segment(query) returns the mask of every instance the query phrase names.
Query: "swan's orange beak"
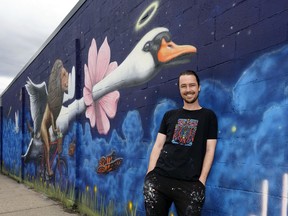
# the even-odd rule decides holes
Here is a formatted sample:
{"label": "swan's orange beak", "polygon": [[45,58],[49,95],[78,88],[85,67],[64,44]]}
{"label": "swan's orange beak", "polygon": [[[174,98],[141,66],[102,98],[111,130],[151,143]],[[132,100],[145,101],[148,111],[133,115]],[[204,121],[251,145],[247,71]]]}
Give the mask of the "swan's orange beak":
{"label": "swan's orange beak", "polygon": [[191,45],[181,45],[181,46],[174,43],[172,41],[168,42],[163,38],[161,42],[160,48],[157,55],[158,59],[159,62],[166,63],[180,56],[187,54],[192,54],[197,52],[197,48]]}

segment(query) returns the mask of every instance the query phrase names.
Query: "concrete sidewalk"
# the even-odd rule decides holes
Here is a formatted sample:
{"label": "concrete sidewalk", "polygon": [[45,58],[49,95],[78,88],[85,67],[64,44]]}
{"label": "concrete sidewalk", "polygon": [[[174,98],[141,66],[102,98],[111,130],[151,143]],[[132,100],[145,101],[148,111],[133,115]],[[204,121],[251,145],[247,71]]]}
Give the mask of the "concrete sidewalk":
{"label": "concrete sidewalk", "polygon": [[44,195],[40,193],[36,192],[32,189],[30,189],[23,184],[19,183],[16,181],[0,173],[0,215],[3,216],[67,216],[72,215],[76,216],[81,214],[74,213],[66,209],[60,204],[50,199]]}

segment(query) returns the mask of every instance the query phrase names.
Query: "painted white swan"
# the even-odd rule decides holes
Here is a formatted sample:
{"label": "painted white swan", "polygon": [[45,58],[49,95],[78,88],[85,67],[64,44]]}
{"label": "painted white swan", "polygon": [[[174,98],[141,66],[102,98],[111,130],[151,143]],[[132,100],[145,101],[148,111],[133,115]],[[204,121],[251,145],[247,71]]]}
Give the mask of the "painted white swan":
{"label": "painted white swan", "polygon": [[[190,56],[197,51],[195,47],[190,45],[179,46],[171,41],[171,37],[167,28],[163,28],[156,28],[150,31],[145,35],[142,38],[122,63],[111,73],[93,87],[93,100],[96,101],[104,95],[110,92],[121,89],[140,85],[147,82],[157,75],[160,69],[164,66],[185,63],[191,60]],[[67,107],[62,107],[62,109],[57,120],[57,124],[60,128],[62,132],[66,131],[69,123],[76,115],[84,112],[86,108],[83,97],[80,99],[75,101]]]}

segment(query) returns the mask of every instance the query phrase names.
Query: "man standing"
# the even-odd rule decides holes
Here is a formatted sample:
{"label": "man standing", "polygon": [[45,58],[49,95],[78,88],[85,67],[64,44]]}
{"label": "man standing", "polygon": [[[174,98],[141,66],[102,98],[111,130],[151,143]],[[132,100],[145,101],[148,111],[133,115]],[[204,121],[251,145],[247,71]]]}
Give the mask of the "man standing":
{"label": "man standing", "polygon": [[181,73],[179,77],[178,84],[181,96],[184,104],[183,108],[166,112],[162,120],[158,134],[153,148],[150,157],[149,165],[144,184],[144,193],[146,216],[160,216],[168,215],[170,207],[174,202],[178,216],[193,216],[200,215],[202,206],[203,206],[205,197],[205,183],[212,165],[217,141],[217,133],[218,131],[217,118],[213,111],[200,106],[198,99],[200,91],[200,83],[198,75],[193,71],[188,70]]}

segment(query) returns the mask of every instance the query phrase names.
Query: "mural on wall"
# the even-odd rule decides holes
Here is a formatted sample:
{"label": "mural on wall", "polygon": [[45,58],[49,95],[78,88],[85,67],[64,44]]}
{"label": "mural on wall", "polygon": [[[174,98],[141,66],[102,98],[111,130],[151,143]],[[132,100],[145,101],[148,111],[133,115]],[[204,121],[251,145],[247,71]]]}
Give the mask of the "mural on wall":
{"label": "mural on wall", "polygon": [[[263,215],[268,215],[275,211],[275,205],[279,212],[285,212],[286,206],[285,198],[287,194],[287,189],[285,190],[287,171],[285,167],[286,161],[286,154],[285,135],[288,125],[283,117],[287,111],[287,86],[288,78],[286,73],[288,65],[284,58],[288,52],[288,46],[263,55],[258,58],[248,67],[243,72],[237,82],[224,84],[218,80],[203,79],[201,83],[202,91],[200,99],[203,106],[210,106],[213,102],[213,107],[217,114],[222,113],[219,117],[219,134],[224,139],[219,140],[214,165],[207,183],[215,188],[207,187],[207,197],[205,206],[221,213],[232,214],[232,209],[229,203],[241,203],[245,201],[251,204],[245,208],[238,208],[240,215],[256,215],[264,211]],[[106,194],[108,200],[121,200],[134,206],[143,202],[141,194],[143,177],[147,167],[147,161],[134,165],[134,158],[146,158],[153,145],[153,141],[156,135],[159,122],[163,114],[167,110],[180,107],[181,103],[163,97],[153,111],[150,131],[151,139],[147,142],[143,141],[143,128],[140,114],[137,110],[129,111],[122,124],[122,130],[113,131],[109,139],[92,137],[90,122],[85,123],[79,134],[79,139],[83,144],[81,151],[85,156],[80,174],[82,176],[90,176],[80,180],[81,187],[87,194]],[[123,159],[121,165],[117,167],[118,171],[112,175],[108,174],[96,177],[90,174],[100,165],[100,157],[105,165],[104,159],[111,155],[111,148]],[[240,190],[236,193],[224,192],[216,188],[220,184],[229,188],[233,185]],[[280,165],[277,172],[270,170],[271,164]],[[254,190],[263,193],[262,197],[253,195]],[[269,88],[272,82],[277,82],[277,88]],[[67,133],[68,140],[73,140],[74,134]],[[117,188],[117,192],[111,192],[111,188]],[[253,97],[245,92],[254,92]],[[234,109],[235,113],[225,112]],[[228,161],[227,165],[223,168],[223,163]],[[266,135],[267,133],[272,135],[269,139]],[[277,195],[279,199],[270,198]],[[123,179],[120,182],[115,177]],[[218,203],[214,200],[224,200]],[[271,128],[272,121],[275,127]],[[117,208],[121,209],[120,203]],[[134,192],[130,193],[132,187]],[[237,144],[237,151],[234,149]],[[242,170],[236,173],[235,170]],[[266,165],[268,160],[270,165]],[[72,170],[76,168],[71,166]],[[68,150],[68,142],[66,146]]]}
{"label": "mural on wall", "polygon": [[[89,118],[91,127],[97,126],[99,134],[105,134],[109,131],[110,125],[108,118],[112,118],[116,115],[117,105],[120,95],[117,90],[123,88],[140,85],[152,79],[164,65],[174,65],[189,61],[192,54],[196,53],[196,47],[189,45],[179,46],[172,42],[168,29],[164,28],[156,28],[146,33],[122,63],[118,67],[117,62],[110,63],[110,49],[106,38],[97,54],[96,42],[93,38],[89,49],[88,64],[84,66],[85,74],[85,84],[83,98],[72,102],[67,109],[63,105],[64,93],[68,92],[68,73],[60,60],[56,60],[49,79],[48,91],[47,93],[46,83],[35,84],[29,79],[25,87],[30,95],[31,112],[34,124],[34,136],[31,140],[31,144],[23,158],[30,157],[29,151],[33,151],[34,146],[41,147],[43,140],[46,164],[49,164],[49,142],[50,138],[48,136],[50,125],[52,129],[50,136],[56,135],[59,136],[66,132],[70,121],[76,115],[86,111],[86,117]],[[54,172],[47,166],[48,175],[52,176]],[[75,84],[70,82],[69,89],[75,88]],[[69,113],[69,118],[67,123],[67,110]],[[134,61],[141,58],[141,62]]]}
{"label": "mural on wall", "polygon": [[[82,98],[75,100],[75,68],[65,75],[65,81],[58,97],[52,100],[52,111],[47,105],[50,83],[47,90],[45,81],[37,85],[27,77],[26,89],[29,95],[30,107],[29,114],[25,113],[30,134],[24,134],[24,140],[28,140],[23,157],[26,161],[24,174],[34,180],[31,176],[59,185],[66,195],[73,194],[76,181],[80,194],[80,201],[95,211],[104,208],[110,208],[117,216],[124,212],[128,215],[143,215],[143,205],[142,186],[148,163],[148,158],[153,145],[162,116],[168,110],[181,107],[183,102],[167,97],[160,93],[154,93],[155,106],[147,108],[148,118],[137,109],[129,108],[120,114],[124,116],[115,128],[109,124],[117,115],[118,103],[122,101],[121,94],[128,87],[138,86],[151,80],[166,66],[179,65],[193,60],[192,54],[196,53],[196,48],[192,46],[178,46],[173,43],[168,29],[163,27],[149,29],[124,59],[121,64],[112,60],[113,46],[108,44],[108,34],[99,48],[95,39],[88,39],[87,48],[88,58],[84,60],[84,85]],[[214,73],[213,79],[207,75],[202,77],[200,100],[202,106],[210,107],[217,113],[219,120],[219,135],[214,164],[207,183],[207,195],[203,213],[218,215],[287,215],[288,176],[287,163],[287,134],[288,124],[285,117],[288,110],[288,65],[287,61],[288,45],[269,51],[251,60],[252,63],[243,70],[226,72],[221,75]],[[8,164],[19,169],[21,163],[15,160],[14,151],[20,154],[21,149],[13,144],[22,139],[20,131],[19,118],[22,114],[10,108],[7,119],[3,123],[3,135],[5,140],[11,144],[10,149],[5,148],[3,154]],[[158,9],[158,1],[149,5],[140,16],[134,29],[137,33],[150,22]],[[45,156],[41,135],[48,136],[50,154]],[[87,118],[80,122],[76,120],[76,115],[83,115]],[[238,76],[234,81],[228,80],[233,72]],[[146,117],[151,121],[150,125],[144,125],[143,121]],[[44,165],[49,163],[51,178]],[[177,34],[177,28],[171,29],[172,35]],[[50,124],[42,125],[43,120],[48,120]],[[47,107],[46,119],[43,117]],[[168,88],[163,84],[164,92]],[[149,138],[143,136],[145,131]],[[115,201],[111,207],[110,200]],[[176,215],[172,208],[171,214]],[[162,71],[164,77],[166,71]]]}
{"label": "mural on wall", "polygon": [[[68,181],[69,178],[68,173],[75,173],[75,167],[69,161],[73,161],[76,147],[75,139],[70,144],[68,148],[62,144],[66,134],[69,139],[69,128],[76,115],[84,113],[88,120],[91,129],[96,128],[99,134],[107,134],[110,129],[110,125],[109,118],[113,118],[117,112],[117,104],[120,97],[119,89],[140,85],[147,82],[157,75],[163,66],[182,64],[191,61],[191,56],[196,53],[196,47],[189,45],[178,46],[171,40],[171,36],[168,29],[160,27],[153,29],[146,34],[141,39],[120,65],[115,62],[110,62],[111,51],[106,37],[98,52],[95,38],[92,40],[88,55],[88,64],[84,64],[84,83],[83,96],[80,100],[75,99],[68,105],[63,105],[68,99],[74,98],[75,88],[75,76],[72,70],[72,75],[68,74],[60,59],[56,60],[49,79],[48,92],[46,87],[46,83],[36,84],[28,78],[27,84],[25,86],[30,98],[30,110],[33,121],[33,131],[29,145],[23,157],[24,161],[35,161],[36,177],[46,181],[55,181],[62,186],[75,181],[73,177]],[[95,170],[97,174],[107,174],[118,169],[123,162],[124,157],[116,157],[116,155],[128,155],[119,149],[113,150],[108,154],[104,152],[109,150],[98,144],[102,149],[102,153],[92,157],[97,161],[90,163],[95,167],[89,171]],[[52,76],[56,76],[54,66],[61,63],[57,70],[59,79],[56,87]],[[58,86],[59,93],[49,97],[50,89],[56,90]],[[62,146],[65,152],[67,148],[70,158],[63,156],[62,151]],[[99,141],[89,141],[88,146],[94,145]],[[94,178],[82,179],[85,181],[92,181]],[[32,131],[32,127],[28,124],[28,128]],[[50,85],[52,79],[54,86]],[[141,58],[140,62],[134,61]],[[83,188],[87,188],[86,182]],[[55,99],[55,95],[60,96]],[[52,109],[56,106],[56,110]],[[86,152],[84,149],[80,151]],[[85,158],[88,154],[84,154]],[[89,133],[86,128],[86,133]]]}

